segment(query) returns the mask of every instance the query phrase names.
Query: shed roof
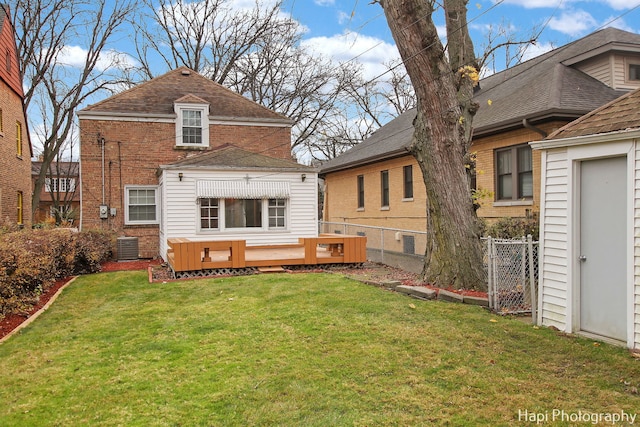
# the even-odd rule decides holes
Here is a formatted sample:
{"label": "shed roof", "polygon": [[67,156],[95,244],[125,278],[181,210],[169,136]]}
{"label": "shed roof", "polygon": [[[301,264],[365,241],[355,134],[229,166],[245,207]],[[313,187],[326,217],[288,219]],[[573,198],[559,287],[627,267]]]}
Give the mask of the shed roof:
{"label": "shed roof", "polygon": [[200,153],[170,164],[161,166],[162,169],[196,169],[200,168],[205,169],[232,170],[261,170],[286,171],[315,172],[315,169],[309,166],[303,165],[291,160],[276,158],[248,151],[232,145],[225,145],[218,148]]}
{"label": "shed roof", "polygon": [[562,139],[582,136],[602,134],[619,131],[640,129],[640,88],[624,95],[613,101],[606,104],[570,123],[557,130],[547,137],[546,140]]}

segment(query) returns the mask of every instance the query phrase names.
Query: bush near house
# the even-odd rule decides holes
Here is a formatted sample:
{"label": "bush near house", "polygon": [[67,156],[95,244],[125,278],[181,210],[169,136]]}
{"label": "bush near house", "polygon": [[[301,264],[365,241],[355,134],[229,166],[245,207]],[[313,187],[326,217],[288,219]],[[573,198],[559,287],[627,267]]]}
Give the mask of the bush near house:
{"label": "bush near house", "polygon": [[518,218],[506,217],[500,219],[493,223],[489,224],[483,221],[483,235],[501,239],[519,239],[530,234],[534,240],[538,240],[539,234],[539,218]]}
{"label": "bush near house", "polygon": [[68,229],[48,229],[46,230],[29,230],[9,232],[0,235],[0,319],[10,313],[26,313],[37,302],[39,295],[53,285],[57,279],[77,274],[84,274],[99,271],[101,262],[109,258],[113,245],[113,235],[99,231],[88,231],[78,232]]}

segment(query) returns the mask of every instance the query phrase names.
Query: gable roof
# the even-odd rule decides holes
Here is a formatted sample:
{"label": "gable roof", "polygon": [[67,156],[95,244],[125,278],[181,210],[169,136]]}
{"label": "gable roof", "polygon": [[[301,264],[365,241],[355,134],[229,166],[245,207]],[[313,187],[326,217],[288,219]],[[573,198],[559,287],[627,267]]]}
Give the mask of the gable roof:
{"label": "gable roof", "polygon": [[640,88],[624,95],[617,99],[601,107],[566,125],[549,135],[546,140],[562,139],[583,136],[609,133],[613,132],[640,129]]}
{"label": "gable roof", "polygon": [[186,102],[206,103],[210,104],[210,116],[231,119],[247,119],[255,121],[271,121],[291,124],[290,120],[282,115],[275,112],[234,92],[188,68],[183,66],[83,109],[78,112],[78,116],[93,114],[108,115],[136,115],[140,116],[159,115],[174,115],[174,105],[175,101]]}
{"label": "gable roof", "polygon": [[[521,127],[524,119],[534,122],[549,119],[573,120],[617,98],[625,92],[614,90],[598,80],[572,67],[577,63],[606,52],[617,51],[640,52],[640,35],[612,28],[606,28],[520,64],[482,79],[474,96],[480,107],[474,119],[474,138]],[[416,110],[412,109],[386,124],[361,143],[339,156],[324,163],[321,167],[322,174],[395,157],[409,153]]]}
{"label": "gable roof", "polygon": [[182,160],[166,165],[159,166],[162,169],[196,169],[200,168],[204,169],[231,170],[264,170],[300,172],[315,172],[314,168],[300,164],[294,161],[280,158],[276,158],[244,150],[238,147],[231,145],[225,145],[218,148],[188,157]]}
{"label": "gable roof", "polygon": [[[49,166],[49,170],[46,176],[54,176],[59,170],[59,176],[64,177],[68,176],[71,177],[75,177],[79,175],[79,162],[75,161],[76,162],[54,162]],[[43,161],[33,161],[31,165],[31,172],[32,176],[40,173],[42,167]]]}

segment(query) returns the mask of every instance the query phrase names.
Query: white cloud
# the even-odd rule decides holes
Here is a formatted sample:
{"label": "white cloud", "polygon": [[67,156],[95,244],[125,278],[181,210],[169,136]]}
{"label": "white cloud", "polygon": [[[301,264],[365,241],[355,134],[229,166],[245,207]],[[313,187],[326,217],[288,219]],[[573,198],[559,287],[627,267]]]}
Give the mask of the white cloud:
{"label": "white cloud", "polygon": [[[109,50],[102,52],[96,64],[96,70],[101,71],[105,71],[112,68],[123,68],[135,66],[136,62],[132,57],[127,54],[113,50]],[[82,69],[85,67],[88,51],[80,46],[66,46],[58,53],[57,60],[59,64],[71,67]]]}
{"label": "white cloud", "polygon": [[552,17],[549,22],[549,27],[554,30],[572,36],[578,36],[597,26],[596,20],[587,12],[583,10],[574,10],[561,13],[560,18]]}
{"label": "white cloud", "polygon": [[362,64],[364,69],[364,78],[369,79],[373,78],[386,71],[388,67],[383,64],[398,63],[400,59],[399,53],[395,45],[386,42],[377,38],[352,32],[347,32],[342,34],[338,34],[328,37],[316,37],[307,39],[302,41],[302,46],[332,59],[337,62],[346,62],[352,60]]}
{"label": "white cloud", "polygon": [[[506,0],[501,4],[508,4],[512,5],[521,6],[528,9],[543,8],[554,8],[558,7],[558,0]],[[623,0],[612,0],[615,1],[625,1]],[[563,2],[568,4],[568,1]],[[494,0],[494,4],[496,1]]]}
{"label": "white cloud", "polygon": [[639,5],[640,5],[640,1],[636,0],[635,1],[631,0],[605,0],[605,3],[615,10],[621,10],[630,9]]}
{"label": "white cloud", "polygon": [[625,22],[624,19],[618,17],[612,16],[603,21],[605,22],[607,27],[611,27],[630,32],[636,32],[636,30]]}
{"label": "white cloud", "polygon": [[323,6],[328,6],[333,5],[335,4],[335,0],[314,0],[314,2],[316,5]]}
{"label": "white cloud", "polygon": [[521,56],[522,54],[521,61],[523,62],[533,58],[541,55],[554,49],[556,47],[549,43],[537,43],[535,44],[530,44],[525,46],[521,48]]}

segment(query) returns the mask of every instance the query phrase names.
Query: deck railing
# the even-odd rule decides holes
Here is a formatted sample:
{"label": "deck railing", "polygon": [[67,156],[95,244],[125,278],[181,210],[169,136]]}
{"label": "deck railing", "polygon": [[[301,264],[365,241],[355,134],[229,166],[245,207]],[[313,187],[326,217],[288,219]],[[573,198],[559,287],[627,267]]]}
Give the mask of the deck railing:
{"label": "deck railing", "polygon": [[194,241],[184,238],[174,238],[168,239],[167,261],[175,272],[204,270],[209,269],[282,266],[295,265],[313,265],[339,263],[361,263],[366,261],[366,237],[331,234],[322,234],[318,237],[306,238],[300,238],[298,244],[247,246],[245,240],[211,241]]}

